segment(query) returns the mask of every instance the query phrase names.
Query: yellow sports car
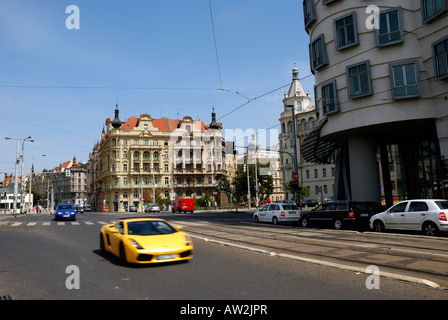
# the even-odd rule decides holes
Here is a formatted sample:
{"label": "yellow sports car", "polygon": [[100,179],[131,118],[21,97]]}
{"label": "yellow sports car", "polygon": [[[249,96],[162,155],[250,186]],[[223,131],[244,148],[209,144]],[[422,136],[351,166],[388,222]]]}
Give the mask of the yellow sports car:
{"label": "yellow sports car", "polygon": [[191,238],[185,233],[181,231],[182,227],[174,227],[166,221],[162,219],[140,218],[133,218],[131,219],[123,219],[114,224],[105,225],[101,228],[100,235],[100,247],[102,252],[108,251],[119,257],[122,263],[140,263],[138,264],[169,262],[187,260],[193,258],[193,244]]}

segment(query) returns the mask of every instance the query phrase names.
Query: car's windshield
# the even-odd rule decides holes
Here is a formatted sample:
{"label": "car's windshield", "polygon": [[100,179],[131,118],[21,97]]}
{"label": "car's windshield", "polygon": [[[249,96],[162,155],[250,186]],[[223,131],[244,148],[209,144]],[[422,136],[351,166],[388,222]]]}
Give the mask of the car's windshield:
{"label": "car's windshield", "polygon": [[435,202],[440,209],[445,210],[443,209],[448,209],[448,201],[435,201]]}
{"label": "car's windshield", "polygon": [[57,209],[59,210],[60,209],[73,209],[73,206],[69,204],[64,204],[66,205],[59,205]]}
{"label": "car's windshield", "polygon": [[156,221],[141,221],[129,222],[127,223],[128,231],[128,235],[153,235],[170,234],[178,231],[164,221],[160,221],[154,220]]}

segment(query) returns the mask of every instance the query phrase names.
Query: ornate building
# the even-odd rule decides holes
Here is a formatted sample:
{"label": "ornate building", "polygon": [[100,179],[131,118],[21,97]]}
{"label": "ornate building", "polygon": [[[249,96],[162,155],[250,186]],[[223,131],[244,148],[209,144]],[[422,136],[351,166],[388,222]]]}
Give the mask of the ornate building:
{"label": "ornate building", "polygon": [[118,104],[115,110],[115,119],[106,119],[106,131],[103,131],[97,157],[97,165],[91,165],[92,170],[96,170],[98,177],[95,181],[95,173],[91,174],[93,181],[90,182],[94,189],[95,182],[102,189],[94,196],[101,210],[107,207],[112,211],[126,211],[129,206],[150,203],[159,198],[168,199],[174,195],[178,197],[201,197],[207,194],[214,194],[221,175],[231,176],[235,170],[235,163],[234,156],[230,157],[225,152],[225,144],[221,133],[222,125],[216,122],[214,110],[212,114],[212,121],[208,126],[202,120],[193,120],[190,116],[186,116],[181,120],[174,120],[166,118],[154,119],[148,114],[143,114],[139,117],[131,117],[124,122],[119,119]]}
{"label": "ornate building", "polygon": [[[310,94],[305,92],[299,80],[298,70],[295,66],[292,71],[292,82],[288,92],[284,94],[283,105],[283,111],[280,118],[281,128],[281,132],[279,137],[280,165],[282,172],[283,185],[285,192],[284,196],[285,200],[290,200],[295,197],[288,189],[288,184],[292,178],[292,174],[295,170],[299,175],[299,183],[310,190],[310,196],[304,199],[315,199],[321,201],[327,198],[333,197],[334,179],[334,164],[320,164],[305,161],[300,149],[306,136],[316,127],[318,120],[314,103],[311,99]],[[293,154],[297,154],[297,164],[294,164]],[[295,142],[293,139],[295,133]]]}

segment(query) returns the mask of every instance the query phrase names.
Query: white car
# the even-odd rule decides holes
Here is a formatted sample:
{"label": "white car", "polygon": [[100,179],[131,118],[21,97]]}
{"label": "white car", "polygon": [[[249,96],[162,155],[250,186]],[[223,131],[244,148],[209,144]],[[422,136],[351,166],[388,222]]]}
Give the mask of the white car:
{"label": "white car", "polygon": [[409,200],[400,202],[390,208],[386,211],[372,216],[369,222],[370,228],[377,232],[382,232],[387,229],[404,230],[414,230],[421,231],[426,235],[434,236],[439,234],[440,231],[448,231],[448,200],[428,199],[417,199],[415,200]]}
{"label": "white car", "polygon": [[299,208],[295,205],[287,203],[272,203],[264,206],[259,210],[254,213],[253,218],[253,222],[272,222],[275,226],[279,223],[289,222],[294,224],[298,223],[300,217],[300,213]]}

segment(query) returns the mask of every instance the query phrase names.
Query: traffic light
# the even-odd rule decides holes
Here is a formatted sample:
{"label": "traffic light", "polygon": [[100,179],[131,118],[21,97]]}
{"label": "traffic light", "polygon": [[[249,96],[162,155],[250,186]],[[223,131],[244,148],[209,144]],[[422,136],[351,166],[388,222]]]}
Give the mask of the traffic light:
{"label": "traffic light", "polygon": [[299,187],[300,189],[299,185],[298,180],[292,180],[291,183],[292,189],[295,191],[299,191]]}

